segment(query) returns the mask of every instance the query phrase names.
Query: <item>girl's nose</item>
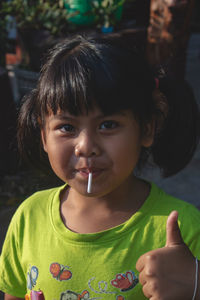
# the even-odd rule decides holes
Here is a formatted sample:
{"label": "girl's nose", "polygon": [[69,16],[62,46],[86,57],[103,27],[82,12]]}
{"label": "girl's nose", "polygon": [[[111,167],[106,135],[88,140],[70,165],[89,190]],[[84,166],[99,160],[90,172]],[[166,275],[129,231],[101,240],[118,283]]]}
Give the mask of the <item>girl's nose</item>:
{"label": "girl's nose", "polygon": [[83,133],[79,135],[75,149],[75,155],[78,157],[82,157],[80,156],[86,157],[99,156],[101,151],[99,146],[98,146],[97,142],[94,141],[94,137],[93,139],[92,136],[86,133]]}

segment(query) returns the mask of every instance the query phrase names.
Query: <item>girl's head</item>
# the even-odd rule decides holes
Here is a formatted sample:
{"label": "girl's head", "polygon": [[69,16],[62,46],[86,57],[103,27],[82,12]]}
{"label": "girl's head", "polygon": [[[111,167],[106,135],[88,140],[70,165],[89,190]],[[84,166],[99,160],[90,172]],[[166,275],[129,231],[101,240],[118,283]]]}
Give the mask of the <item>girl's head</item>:
{"label": "girl's head", "polygon": [[56,115],[63,111],[75,116],[87,115],[97,108],[105,116],[116,114],[125,111],[129,111],[137,122],[140,129],[140,134],[142,138],[155,136],[151,143],[143,144],[138,165],[144,162],[150,153],[154,161],[162,169],[164,176],[169,176],[181,170],[190,160],[196,147],[198,136],[198,110],[191,91],[188,85],[165,78],[159,79],[159,89],[156,85],[155,75],[146,61],[142,52],[136,47],[129,48],[123,45],[119,37],[88,37],[76,36],[57,45],[50,53],[46,63],[43,67],[37,87],[24,100],[19,117],[19,130],[18,137],[20,149],[29,159],[37,161],[45,158],[40,132],[44,130],[47,116]]}
{"label": "girl's head", "polygon": [[55,114],[59,110],[66,110],[72,114],[77,115],[89,110],[96,106],[98,106],[104,114],[108,114],[126,109],[130,109],[138,120],[141,121],[141,125],[151,120],[154,113],[154,108],[152,104],[152,92],[155,87],[155,81],[150,70],[147,66],[144,61],[143,55],[136,51],[133,53],[124,48],[118,40],[102,38],[97,39],[78,36],[73,39],[64,41],[55,47],[50,53],[49,58],[43,68],[36,93],[39,106],[39,113],[43,121],[50,110]]}

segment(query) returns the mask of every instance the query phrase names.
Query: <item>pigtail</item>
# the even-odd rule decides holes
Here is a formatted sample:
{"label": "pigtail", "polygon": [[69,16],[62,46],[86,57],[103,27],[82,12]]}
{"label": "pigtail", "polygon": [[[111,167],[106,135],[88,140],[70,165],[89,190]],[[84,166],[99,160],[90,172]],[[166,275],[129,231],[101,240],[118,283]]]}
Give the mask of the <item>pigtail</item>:
{"label": "pigtail", "polygon": [[162,174],[165,177],[172,176],[181,170],[189,163],[193,156],[199,141],[200,135],[200,115],[197,103],[196,104],[193,92],[188,83],[167,78],[161,78],[159,81],[159,90],[164,99],[166,99],[168,108],[167,109],[167,116],[163,122],[162,129],[157,132],[152,150],[153,161],[161,168]]}
{"label": "pigtail", "polygon": [[[46,153],[45,153],[41,144],[40,129],[39,121],[40,117],[37,111],[37,89],[33,89],[31,93],[27,95],[23,98],[18,119],[18,131],[17,135],[18,145],[19,151],[23,160],[29,163],[33,166],[40,169],[47,170],[49,166]],[[42,168],[40,167],[42,162]]]}

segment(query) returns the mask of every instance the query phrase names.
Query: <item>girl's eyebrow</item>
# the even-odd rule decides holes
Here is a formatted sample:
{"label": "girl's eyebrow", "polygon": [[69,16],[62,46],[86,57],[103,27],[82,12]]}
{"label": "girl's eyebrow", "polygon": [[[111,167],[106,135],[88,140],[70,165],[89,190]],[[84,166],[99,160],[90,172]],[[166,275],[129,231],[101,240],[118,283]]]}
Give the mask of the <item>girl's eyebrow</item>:
{"label": "girl's eyebrow", "polygon": [[105,114],[97,115],[96,118],[112,117],[115,116],[127,116],[127,114],[123,111],[119,111],[121,112],[117,112]]}
{"label": "girl's eyebrow", "polygon": [[94,119],[100,120],[106,118],[110,118],[110,119],[118,117],[127,117],[127,113],[125,111],[121,111],[119,112],[109,113],[105,114],[107,113],[103,114],[104,113],[96,115],[95,114]]}
{"label": "girl's eyebrow", "polygon": [[70,116],[62,115],[58,114],[60,115],[54,115],[50,117],[50,121],[55,120],[67,121],[71,121],[75,119],[76,118],[74,118]]}

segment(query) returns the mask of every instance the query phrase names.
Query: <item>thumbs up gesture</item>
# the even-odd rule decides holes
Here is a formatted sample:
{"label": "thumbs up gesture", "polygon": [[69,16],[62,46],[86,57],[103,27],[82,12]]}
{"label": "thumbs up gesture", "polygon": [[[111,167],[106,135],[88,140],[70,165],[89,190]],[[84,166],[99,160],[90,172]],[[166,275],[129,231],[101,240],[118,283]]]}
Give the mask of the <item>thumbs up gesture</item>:
{"label": "thumbs up gesture", "polygon": [[173,211],[168,217],[166,229],[166,243],[165,247],[151,251],[141,256],[136,263],[136,268],[139,272],[139,280],[143,287],[143,292],[146,297],[151,300],[192,300],[195,282],[195,259],[189,249],[183,241],[181,235],[177,220],[178,220],[178,211]]}

